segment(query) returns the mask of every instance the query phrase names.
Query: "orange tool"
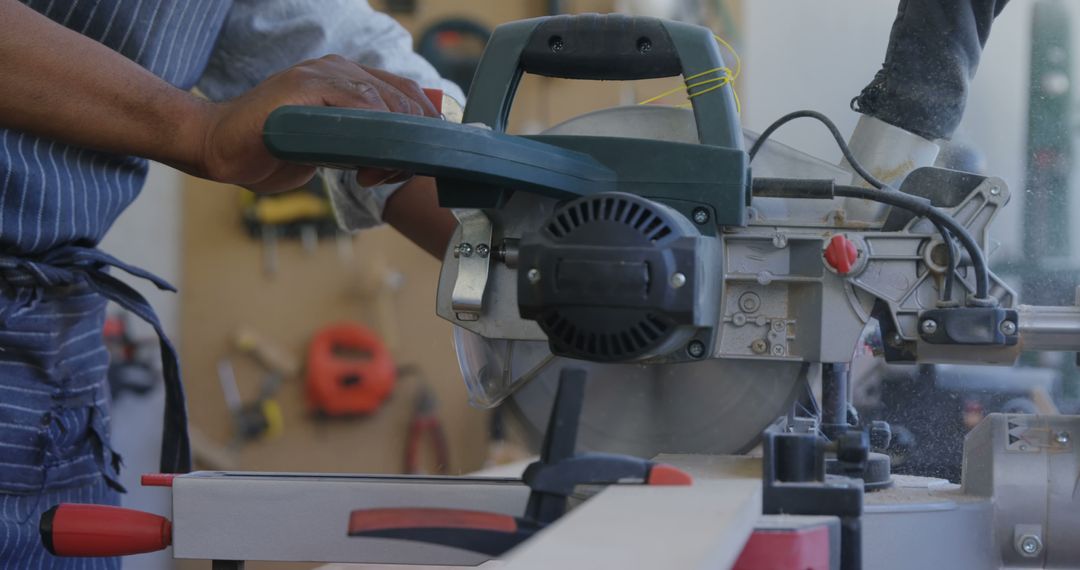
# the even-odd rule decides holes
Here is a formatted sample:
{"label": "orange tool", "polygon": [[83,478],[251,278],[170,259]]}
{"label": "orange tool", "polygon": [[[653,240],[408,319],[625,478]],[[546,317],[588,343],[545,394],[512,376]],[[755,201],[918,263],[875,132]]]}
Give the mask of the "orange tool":
{"label": "orange tool", "polygon": [[352,323],[338,323],[320,330],[311,341],[308,354],[306,376],[306,389],[309,407],[312,412],[330,416],[342,416],[372,413],[378,409],[393,390],[397,377],[397,370],[389,351],[378,335],[368,328]]}

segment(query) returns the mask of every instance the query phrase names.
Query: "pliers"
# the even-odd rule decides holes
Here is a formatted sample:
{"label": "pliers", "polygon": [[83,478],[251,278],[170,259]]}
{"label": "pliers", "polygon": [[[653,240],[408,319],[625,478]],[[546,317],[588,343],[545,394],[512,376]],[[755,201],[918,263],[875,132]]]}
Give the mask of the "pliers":
{"label": "pliers", "polygon": [[410,474],[418,474],[422,472],[420,468],[420,454],[425,434],[427,434],[434,454],[436,474],[445,475],[449,473],[449,455],[446,437],[440,421],[435,412],[436,406],[436,400],[433,391],[427,385],[421,385],[418,390],[413,416],[410,422],[406,445],[404,463],[404,472]]}

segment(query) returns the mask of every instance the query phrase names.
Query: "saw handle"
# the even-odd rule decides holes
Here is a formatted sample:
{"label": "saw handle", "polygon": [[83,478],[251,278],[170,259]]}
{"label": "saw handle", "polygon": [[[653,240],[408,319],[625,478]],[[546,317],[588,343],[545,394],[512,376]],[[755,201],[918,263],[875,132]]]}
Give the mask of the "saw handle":
{"label": "saw handle", "polygon": [[[522,74],[526,72],[552,77],[591,80],[634,80],[675,76],[708,78],[724,69],[725,64],[712,32],[704,27],[647,17],[633,17],[620,14],[581,14],[537,18],[507,23],[496,28],[487,45],[471,85],[463,123],[484,123],[497,132],[505,132],[510,109]],[[742,138],[732,89],[730,85],[691,99],[701,143],[742,150]]]}
{"label": "saw handle", "polygon": [[545,19],[531,33],[521,53],[519,62],[521,71],[551,77],[592,80],[637,80],[676,76],[683,72],[678,52],[669,34],[659,19],[615,14],[584,14],[576,16],[565,15]]}

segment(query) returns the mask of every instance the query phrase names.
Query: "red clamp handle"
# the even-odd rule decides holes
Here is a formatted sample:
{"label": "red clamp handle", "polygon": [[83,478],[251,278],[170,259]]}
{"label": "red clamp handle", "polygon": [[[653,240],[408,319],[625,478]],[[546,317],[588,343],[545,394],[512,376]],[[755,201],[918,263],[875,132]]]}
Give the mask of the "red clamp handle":
{"label": "red clamp handle", "polygon": [[168,547],[172,542],[172,525],[168,519],[151,513],[111,506],[84,504],[61,504],[46,511],[41,517],[39,529],[45,548],[55,556],[68,557],[114,557],[158,551]]}

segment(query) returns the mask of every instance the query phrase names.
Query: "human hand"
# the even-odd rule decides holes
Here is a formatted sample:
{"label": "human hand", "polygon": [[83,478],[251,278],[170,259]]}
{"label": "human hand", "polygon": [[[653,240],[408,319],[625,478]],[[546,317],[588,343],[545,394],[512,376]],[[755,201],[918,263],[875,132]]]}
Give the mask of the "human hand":
{"label": "human hand", "polygon": [[[272,76],[242,96],[227,102],[206,104],[194,144],[200,146],[197,166],[193,174],[221,182],[239,185],[260,193],[280,192],[303,186],[315,173],[315,167],[286,162],[271,155],[263,142],[262,134],[264,121],[272,111],[284,105],[330,106],[369,109],[433,117],[439,117],[438,112],[415,82],[388,72],[364,66],[334,54],[319,59],[307,61]],[[362,169],[356,174],[360,185],[368,186],[406,180],[409,174],[376,169]]]}

